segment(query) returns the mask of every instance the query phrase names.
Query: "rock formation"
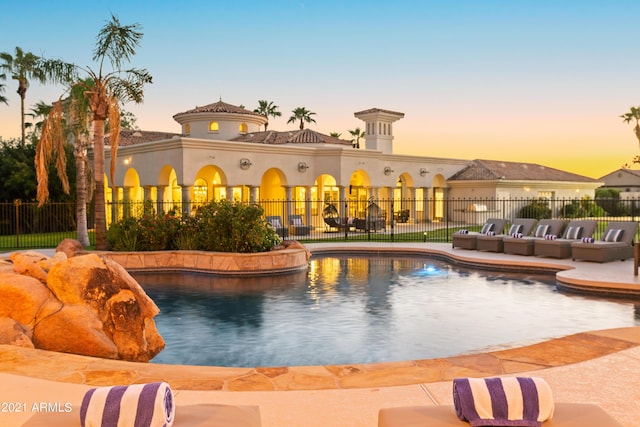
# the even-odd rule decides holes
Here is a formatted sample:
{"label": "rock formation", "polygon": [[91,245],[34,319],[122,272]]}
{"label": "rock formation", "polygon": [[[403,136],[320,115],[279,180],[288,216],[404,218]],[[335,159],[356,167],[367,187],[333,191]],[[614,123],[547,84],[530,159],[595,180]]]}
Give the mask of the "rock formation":
{"label": "rock formation", "polygon": [[76,245],[69,242],[51,258],[35,252],[12,253],[9,260],[0,261],[0,343],[107,358],[147,362],[164,349],[164,341],[157,331],[153,318],[158,314],[159,309],[127,271],[118,264],[94,254],[78,255],[67,258],[67,253],[76,254]]}

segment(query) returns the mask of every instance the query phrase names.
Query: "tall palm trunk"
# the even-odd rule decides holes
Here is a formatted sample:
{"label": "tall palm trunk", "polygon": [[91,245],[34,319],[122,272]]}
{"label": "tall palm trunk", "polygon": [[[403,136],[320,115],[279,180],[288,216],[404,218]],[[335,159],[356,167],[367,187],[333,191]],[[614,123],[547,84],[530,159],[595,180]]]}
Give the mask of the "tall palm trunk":
{"label": "tall palm trunk", "polygon": [[26,138],[25,131],[25,101],[27,89],[27,84],[26,80],[22,79],[18,79],[19,85],[17,92],[19,94],[21,101],[21,143],[24,148],[25,145]]}
{"label": "tall palm trunk", "polygon": [[94,196],[95,216],[96,250],[107,250],[108,246],[106,236],[106,217],[105,204],[104,165],[105,161],[104,156],[104,133],[105,119],[96,119],[94,122],[94,170],[95,192]]}
{"label": "tall palm trunk", "polygon": [[87,196],[86,185],[85,150],[85,145],[84,141],[76,141],[75,157],[76,175],[76,207],[77,229],[77,240],[85,247],[89,246],[90,243],[88,232],[86,202]]}

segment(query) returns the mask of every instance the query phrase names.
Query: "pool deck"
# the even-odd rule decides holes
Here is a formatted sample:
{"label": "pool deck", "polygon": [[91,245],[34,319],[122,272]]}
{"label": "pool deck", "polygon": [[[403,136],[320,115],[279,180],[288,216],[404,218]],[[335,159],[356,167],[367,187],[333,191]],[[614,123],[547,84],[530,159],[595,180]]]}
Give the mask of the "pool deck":
{"label": "pool deck", "polygon": [[[34,402],[70,402],[74,407],[79,405],[86,390],[93,386],[159,381],[170,382],[178,404],[212,403],[259,406],[263,426],[376,426],[378,409],[386,407],[418,405],[452,404],[452,379],[463,376],[526,375],[542,377],[551,385],[556,402],[581,402],[598,404],[626,427],[640,426],[640,388],[637,384],[640,377],[640,327],[598,331],[588,331],[523,347],[436,359],[405,361],[362,365],[310,366],[267,368],[237,368],[160,365],[109,360],[2,345],[0,351],[0,402],[26,402],[28,410]],[[640,307],[640,279],[633,275],[633,260],[601,264],[452,249],[450,244],[353,242],[306,244],[312,252],[362,250],[419,253],[424,251],[462,263],[526,269],[552,269],[558,272],[556,277],[568,286],[611,294],[635,295]],[[0,426],[19,426],[33,413],[0,413]]]}

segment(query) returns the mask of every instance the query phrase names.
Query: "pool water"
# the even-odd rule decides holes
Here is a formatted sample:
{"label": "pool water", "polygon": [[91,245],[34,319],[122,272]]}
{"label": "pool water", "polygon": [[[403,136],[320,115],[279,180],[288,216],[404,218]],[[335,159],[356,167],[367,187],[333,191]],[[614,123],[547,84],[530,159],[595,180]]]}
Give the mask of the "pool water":
{"label": "pool water", "polygon": [[436,358],[529,344],[582,331],[640,325],[640,301],[604,298],[557,292],[553,275],[496,272],[466,269],[425,257],[409,256],[312,256],[308,271],[292,274],[251,278],[225,278],[189,273],[170,274],[146,273],[134,275],[162,311],[155,319],[160,333],[166,341],[166,347],[152,362],[159,363],[242,367],[347,364]]}

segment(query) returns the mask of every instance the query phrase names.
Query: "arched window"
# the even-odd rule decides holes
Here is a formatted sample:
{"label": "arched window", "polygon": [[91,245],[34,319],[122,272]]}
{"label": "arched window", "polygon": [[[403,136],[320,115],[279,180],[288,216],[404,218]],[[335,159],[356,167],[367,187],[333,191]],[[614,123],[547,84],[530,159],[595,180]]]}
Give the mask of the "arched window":
{"label": "arched window", "polygon": [[190,135],[190,124],[188,123],[187,122],[184,126],[184,133],[188,135],[189,133]]}
{"label": "arched window", "polygon": [[239,132],[242,133],[247,133],[247,124],[245,123],[241,123],[239,126]]}
{"label": "arched window", "polygon": [[218,132],[219,130],[219,126],[218,122],[214,121],[213,121],[209,123],[209,132]]}

